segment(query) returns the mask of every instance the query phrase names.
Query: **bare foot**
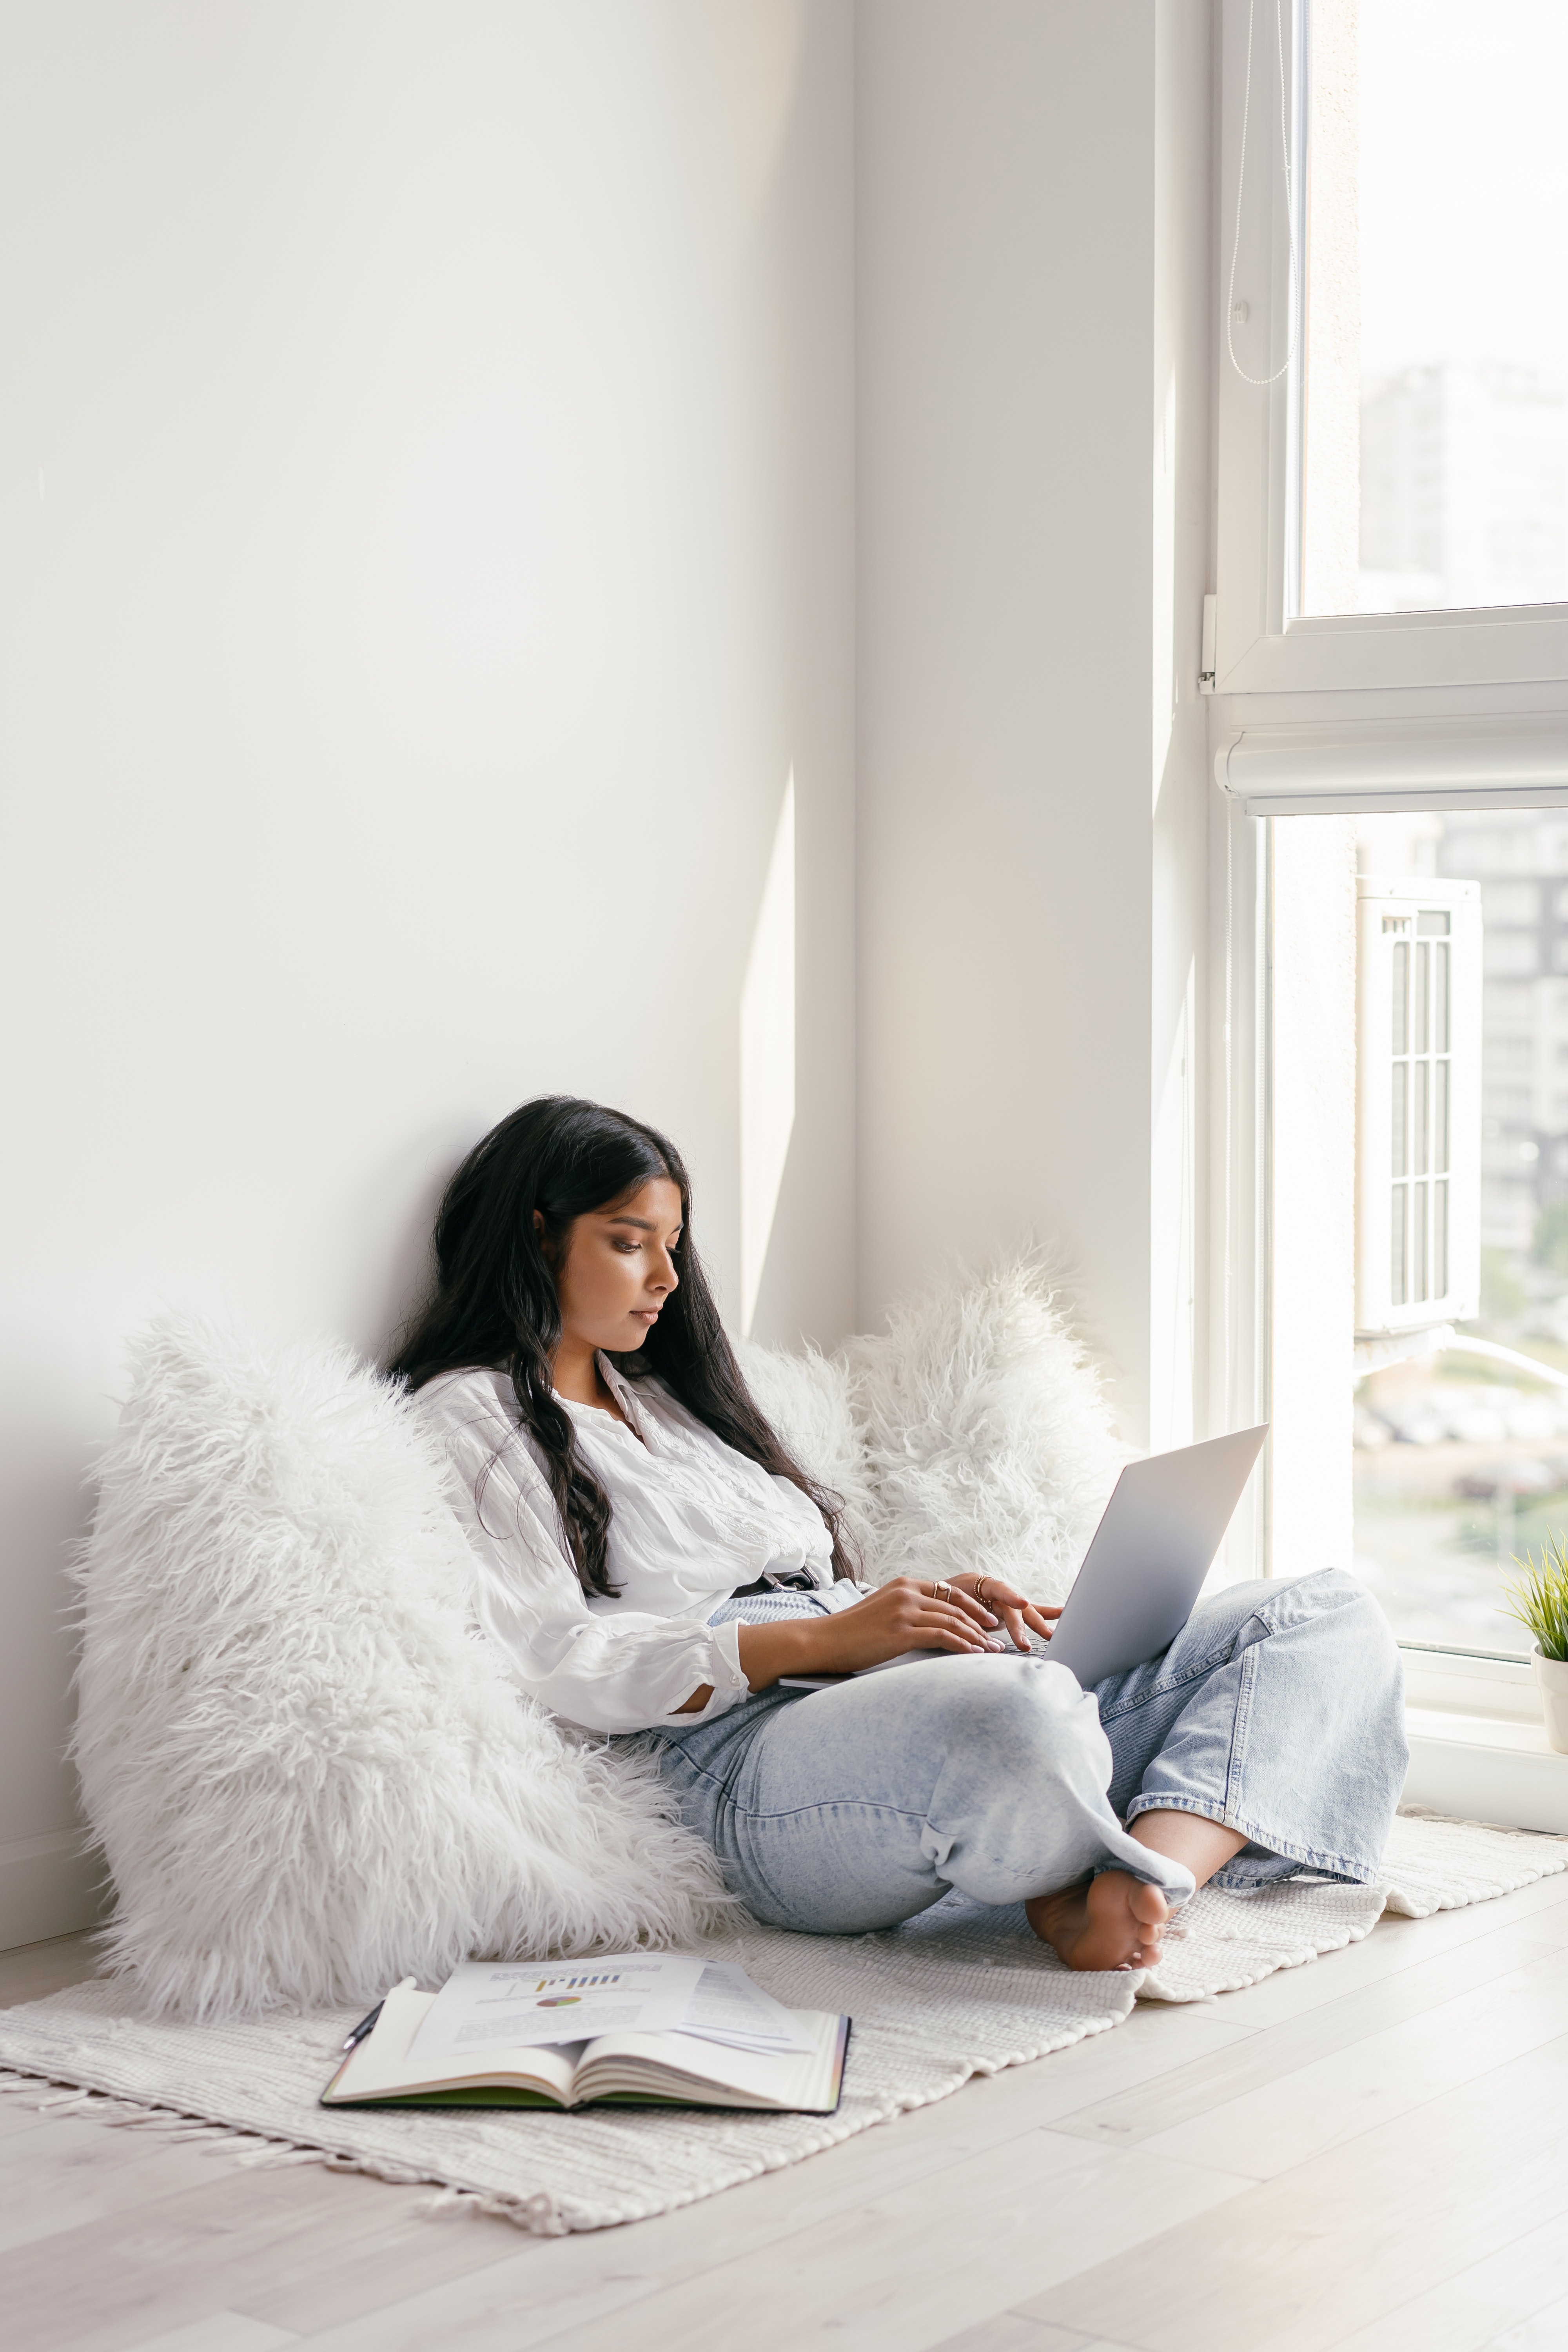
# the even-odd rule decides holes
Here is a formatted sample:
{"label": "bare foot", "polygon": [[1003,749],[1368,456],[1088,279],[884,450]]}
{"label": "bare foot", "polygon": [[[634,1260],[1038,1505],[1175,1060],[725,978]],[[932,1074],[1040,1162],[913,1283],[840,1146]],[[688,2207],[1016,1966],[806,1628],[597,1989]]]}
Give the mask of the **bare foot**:
{"label": "bare foot", "polygon": [[1025,1906],[1029,1924],[1071,1969],[1091,1971],[1154,1968],[1160,1961],[1170,1907],[1158,1888],[1121,1870],[1109,1870],[1061,1893],[1031,1899]]}

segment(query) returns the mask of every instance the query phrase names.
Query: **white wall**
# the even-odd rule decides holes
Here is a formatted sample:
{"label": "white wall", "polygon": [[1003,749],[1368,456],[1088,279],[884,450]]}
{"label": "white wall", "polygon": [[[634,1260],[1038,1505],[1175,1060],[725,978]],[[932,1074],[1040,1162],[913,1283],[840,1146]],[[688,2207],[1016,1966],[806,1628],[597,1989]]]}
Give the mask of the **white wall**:
{"label": "white wall", "polygon": [[796,1118],[757,1316],[761,1336],[837,1338],[853,1315],[851,27],[834,0],[13,0],[0,21],[0,299],[9,358],[0,441],[0,698],[10,836],[0,926],[8,1023],[0,1479],[0,1945],[63,1931],[85,1916],[86,1880],[72,1847],[60,1544],[82,1524],[89,1450],[110,1424],[124,1335],[161,1300],[221,1304],[277,1328],[327,1328],[377,1348],[416,1286],[431,1206],[454,1160],[494,1118],[542,1088],[584,1091],[666,1124],[694,1162],[700,1239],[731,1303],[738,1288],[739,996],[788,777],[796,784]]}
{"label": "white wall", "polygon": [[1176,1442],[1194,1426],[1198,1209],[1206,764],[1196,673],[1208,548],[1209,8],[1198,0],[861,0],[858,57],[859,446],[860,1301],[864,1322],[943,1250],[978,1255],[1028,1231],[1060,1244],[1076,1272],[1091,1328],[1116,1371],[1124,1433],[1136,1442]]}

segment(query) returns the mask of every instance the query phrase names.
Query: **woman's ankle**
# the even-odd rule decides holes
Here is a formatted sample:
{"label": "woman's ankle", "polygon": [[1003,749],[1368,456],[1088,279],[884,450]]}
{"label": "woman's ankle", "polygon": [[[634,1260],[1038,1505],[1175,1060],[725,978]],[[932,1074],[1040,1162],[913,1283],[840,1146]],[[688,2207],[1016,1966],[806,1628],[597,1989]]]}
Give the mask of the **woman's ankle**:
{"label": "woman's ankle", "polygon": [[1153,1808],[1138,1815],[1129,1825],[1129,1834],[1148,1850],[1189,1870],[1196,1886],[1202,1886],[1248,1842],[1244,1834],[1207,1816],[1182,1810]]}

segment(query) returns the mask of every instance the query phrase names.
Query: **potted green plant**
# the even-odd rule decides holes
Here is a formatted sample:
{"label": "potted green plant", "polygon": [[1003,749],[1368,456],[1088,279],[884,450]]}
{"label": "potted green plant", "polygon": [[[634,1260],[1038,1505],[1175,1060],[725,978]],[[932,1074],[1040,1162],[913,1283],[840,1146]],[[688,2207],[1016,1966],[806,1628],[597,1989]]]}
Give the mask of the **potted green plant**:
{"label": "potted green plant", "polygon": [[1535,1680],[1542,1695],[1549,1746],[1557,1753],[1568,1754],[1568,1552],[1561,1537],[1547,1536],[1539,1561],[1532,1553],[1517,1564],[1525,1571],[1521,1580],[1506,1588],[1505,1606],[1532,1636],[1531,1661]]}

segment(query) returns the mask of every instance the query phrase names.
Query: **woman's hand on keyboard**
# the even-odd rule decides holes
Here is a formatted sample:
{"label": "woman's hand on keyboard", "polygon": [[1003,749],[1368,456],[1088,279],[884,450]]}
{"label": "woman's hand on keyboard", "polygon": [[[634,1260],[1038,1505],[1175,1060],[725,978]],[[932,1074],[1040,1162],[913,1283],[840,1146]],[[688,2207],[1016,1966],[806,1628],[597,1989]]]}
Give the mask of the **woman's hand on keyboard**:
{"label": "woman's hand on keyboard", "polygon": [[1037,1604],[1000,1579],[976,1572],[966,1572],[952,1580],[953,1587],[974,1599],[994,1621],[1000,1620],[1016,1649],[1026,1653],[1030,1650],[1029,1633],[1049,1641],[1053,1623],[1061,1614],[1060,1607]]}

